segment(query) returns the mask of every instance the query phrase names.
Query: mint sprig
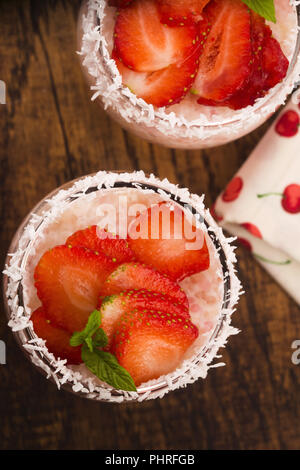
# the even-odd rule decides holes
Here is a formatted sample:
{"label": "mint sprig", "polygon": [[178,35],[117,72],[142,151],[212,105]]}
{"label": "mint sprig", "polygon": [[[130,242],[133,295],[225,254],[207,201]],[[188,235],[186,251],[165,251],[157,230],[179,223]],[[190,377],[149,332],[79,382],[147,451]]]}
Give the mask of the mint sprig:
{"label": "mint sprig", "polygon": [[271,21],[275,23],[276,23],[276,16],[275,11],[274,0],[242,0],[243,4],[244,3],[251,9],[267,20]]}
{"label": "mint sprig", "polygon": [[107,335],[101,327],[101,315],[100,311],[96,310],[91,314],[85,327],[82,331],[74,333],[70,340],[70,345],[74,347],[81,346],[81,356],[83,361],[88,369],[101,380],[115,388],[121,390],[132,391],[136,391],[136,387],[132,378],[128,372],[119,364],[115,356],[108,352],[103,351],[98,348],[104,348],[108,343]]}

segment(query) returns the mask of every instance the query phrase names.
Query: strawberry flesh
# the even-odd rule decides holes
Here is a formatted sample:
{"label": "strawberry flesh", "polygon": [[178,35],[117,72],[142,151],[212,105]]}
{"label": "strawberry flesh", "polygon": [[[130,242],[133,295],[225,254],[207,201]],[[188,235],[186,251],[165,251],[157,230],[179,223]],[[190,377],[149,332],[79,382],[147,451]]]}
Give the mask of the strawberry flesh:
{"label": "strawberry flesh", "polygon": [[190,26],[170,28],[161,24],[158,9],[155,0],[136,0],[126,8],[119,11],[115,24],[114,39],[114,52],[116,57],[127,67],[139,72],[154,72],[165,68],[173,64],[184,61],[192,54],[197,44],[197,29],[194,25]]}
{"label": "strawberry flesh", "polygon": [[234,93],[231,97],[222,101],[218,101],[207,99],[200,97],[197,103],[213,106],[226,106],[236,110],[254,104],[257,99],[264,96],[267,92],[283,79],[286,75],[289,63],[282,51],[278,41],[272,37],[272,32],[269,26],[267,26],[264,19],[256,13],[251,12],[251,43],[252,47],[251,70],[249,75],[242,88]]}
{"label": "strawberry flesh", "polygon": [[138,309],[147,309],[150,311],[157,311],[169,314],[176,314],[186,318],[190,318],[188,309],[183,305],[175,302],[174,299],[167,295],[142,289],[140,290],[129,290],[107,297],[100,303],[101,305],[100,309],[102,321],[101,326],[107,334],[110,346],[113,333],[114,333],[117,322],[124,313]]}
{"label": "strawberry flesh", "polygon": [[53,324],[48,318],[43,307],[41,307],[34,311],[31,317],[31,322],[32,320],[34,330],[37,336],[45,340],[48,350],[58,359],[67,359],[68,364],[79,364],[82,362],[81,355],[81,346],[75,347],[70,346],[71,333]]}
{"label": "strawberry flesh", "polygon": [[66,246],[81,246],[89,249],[95,252],[104,252],[116,265],[134,260],[134,254],[130,248],[126,239],[121,239],[116,235],[110,233],[93,225],[83,230],[79,230],[69,237],[66,242]]}
{"label": "strawberry flesh", "polygon": [[139,289],[144,289],[147,285],[147,290],[164,294],[170,296],[177,302],[182,304],[188,308],[188,300],[186,295],[177,283],[169,278],[169,277],[160,273],[151,267],[140,263],[126,263],[119,266],[106,280],[101,288],[100,295],[102,298],[108,296],[119,293],[126,290]]}
{"label": "strawberry flesh", "polygon": [[167,203],[163,203],[151,207],[139,216],[136,225],[132,225],[129,229],[129,243],[136,256],[137,260],[153,267],[176,281],[198,272],[208,269],[210,263],[208,247],[203,232],[188,221],[182,209],[175,205]]}
{"label": "strawberry flesh", "polygon": [[151,311],[146,309],[137,309],[137,310],[123,314],[119,322],[116,327],[116,331],[114,335],[111,351],[117,358],[119,362],[131,375],[136,385],[137,386],[149,380],[157,378],[172,371],[178,367],[183,358],[184,354],[198,336],[198,331],[195,325],[189,319],[176,314]]}
{"label": "strawberry flesh", "polygon": [[70,248],[64,245],[58,246],[46,252],[40,260],[35,270],[34,277],[38,296],[42,303],[49,319],[56,325],[67,330],[71,333],[82,330],[85,326],[90,314],[97,306],[99,293],[104,282],[111,272],[115,269],[115,265],[105,254],[101,252],[97,254],[83,247],[74,247]]}
{"label": "strawberry flesh", "polygon": [[196,23],[202,19],[201,13],[203,9],[210,0],[157,0],[158,7],[161,21],[163,24],[167,24],[169,26],[180,26],[192,24]]}
{"label": "strawberry flesh", "polygon": [[[243,86],[250,72],[251,51],[250,30],[250,14],[246,5],[239,0],[212,0],[203,11],[204,16],[210,25],[210,29],[203,52],[200,58],[199,70],[193,88],[193,93],[199,95],[201,99],[219,101],[223,101],[231,96]],[[201,27],[201,21],[198,26]]]}
{"label": "strawberry flesh", "polygon": [[132,70],[127,67],[113,54],[114,59],[121,75],[124,86],[126,86],[137,96],[153,106],[160,107],[172,105],[181,101],[191,88],[193,84],[198,68],[199,47],[191,56],[184,61],[179,63],[173,64],[166,68],[152,73],[142,72],[137,72]]}

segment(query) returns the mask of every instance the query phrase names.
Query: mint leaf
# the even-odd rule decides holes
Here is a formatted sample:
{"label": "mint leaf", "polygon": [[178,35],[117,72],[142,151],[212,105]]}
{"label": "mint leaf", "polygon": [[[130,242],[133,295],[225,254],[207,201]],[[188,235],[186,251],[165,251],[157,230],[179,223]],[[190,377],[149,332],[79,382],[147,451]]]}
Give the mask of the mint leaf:
{"label": "mint leaf", "polygon": [[105,332],[102,328],[98,328],[92,339],[93,345],[95,347],[103,348],[104,347],[108,344],[108,340],[107,336]]}
{"label": "mint leaf", "polygon": [[121,366],[119,364],[116,358],[111,354],[97,349],[91,352],[87,345],[83,344],[81,353],[83,361],[89,370],[101,380],[115,388],[120,390],[131,391],[137,391],[133,380],[129,373]]}
{"label": "mint leaf", "polygon": [[276,16],[275,11],[274,0],[242,0],[248,7],[266,19],[275,23],[276,23]]}
{"label": "mint leaf", "polygon": [[84,343],[87,339],[89,344],[90,343],[88,339],[92,337],[96,332],[99,328],[101,323],[101,315],[99,311],[95,310],[90,315],[86,326],[83,330],[79,332],[75,332],[72,336],[70,340],[70,345],[75,347],[80,345]]}

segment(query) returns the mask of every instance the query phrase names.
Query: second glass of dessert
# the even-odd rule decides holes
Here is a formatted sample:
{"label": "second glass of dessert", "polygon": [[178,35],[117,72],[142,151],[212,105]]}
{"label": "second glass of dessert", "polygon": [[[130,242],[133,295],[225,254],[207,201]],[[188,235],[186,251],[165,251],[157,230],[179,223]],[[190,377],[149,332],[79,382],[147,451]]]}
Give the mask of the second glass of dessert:
{"label": "second glass of dessert", "polygon": [[[79,22],[79,46],[83,67],[94,94],[92,99],[97,99],[112,117],[128,130],[150,141],[171,147],[186,148],[199,148],[220,145],[245,135],[261,124],[281,105],[292,90],[300,75],[299,46],[299,8],[296,1],[274,0],[274,10],[270,7],[272,0],[264,10],[257,8],[264,3],[239,0],[140,0],[86,0],[82,6]],[[256,11],[247,7],[253,3]]]}
{"label": "second glass of dessert", "polygon": [[91,399],[115,402],[134,400],[139,401],[162,396],[169,391],[193,382],[200,377],[205,378],[218,351],[237,330],[231,326],[231,316],[240,293],[240,284],[235,274],[233,249],[204,206],[202,197],[191,194],[185,189],[142,173],[114,173],[100,172],[67,184],[44,199],[25,220],[17,232],[10,248],[5,270],[4,287],[9,324],[23,350],[34,364],[59,386]]}

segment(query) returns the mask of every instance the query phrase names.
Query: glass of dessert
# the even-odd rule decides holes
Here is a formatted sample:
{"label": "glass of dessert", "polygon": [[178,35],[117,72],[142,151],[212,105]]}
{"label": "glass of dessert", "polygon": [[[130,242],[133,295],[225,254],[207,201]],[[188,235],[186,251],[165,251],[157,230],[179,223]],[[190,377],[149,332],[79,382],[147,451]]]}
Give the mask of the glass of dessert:
{"label": "glass of dessert", "polygon": [[19,227],[11,244],[4,273],[4,288],[9,324],[23,350],[33,364],[59,387],[91,399],[110,402],[137,401],[160,397],[169,391],[206,377],[209,368],[221,365],[213,362],[220,347],[224,346],[229,336],[238,332],[231,324],[231,317],[240,293],[240,284],[236,276],[234,250],[203,204],[202,198],[165,180],[161,181],[152,175],[147,177],[143,172],[117,173],[100,172],[71,182],[57,189],[38,204]]}
{"label": "glass of dessert", "polygon": [[[275,10],[268,9],[273,1],[267,2],[268,7],[261,11],[256,8],[264,3],[249,0],[108,0],[86,0],[82,6],[78,25],[79,47],[83,68],[93,93],[92,99],[103,105],[107,112],[126,129],[149,141],[170,147],[192,149],[221,145],[249,133],[265,121],[284,101],[293,88],[300,74],[299,46],[300,42],[299,23],[299,7],[296,1],[274,0]],[[258,12],[248,8],[252,3]]]}

